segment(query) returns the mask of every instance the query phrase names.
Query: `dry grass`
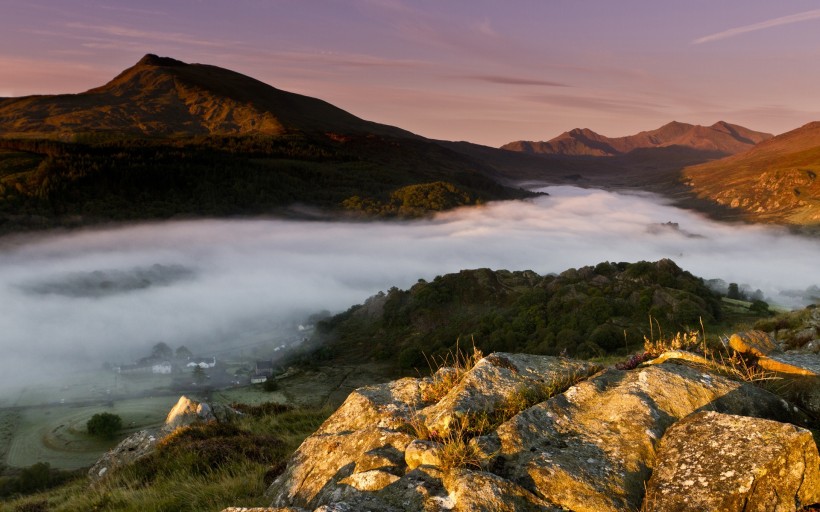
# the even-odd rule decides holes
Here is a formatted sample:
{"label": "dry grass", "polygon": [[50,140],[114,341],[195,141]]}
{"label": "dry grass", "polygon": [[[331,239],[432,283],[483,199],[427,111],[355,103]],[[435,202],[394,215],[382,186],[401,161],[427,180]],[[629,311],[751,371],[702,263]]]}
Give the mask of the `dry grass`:
{"label": "dry grass", "polygon": [[461,381],[464,377],[484,356],[481,350],[473,345],[472,353],[462,352],[457,343],[455,351],[449,351],[443,356],[426,358],[432,374],[432,383],[422,390],[422,401],[427,402],[438,402]]}

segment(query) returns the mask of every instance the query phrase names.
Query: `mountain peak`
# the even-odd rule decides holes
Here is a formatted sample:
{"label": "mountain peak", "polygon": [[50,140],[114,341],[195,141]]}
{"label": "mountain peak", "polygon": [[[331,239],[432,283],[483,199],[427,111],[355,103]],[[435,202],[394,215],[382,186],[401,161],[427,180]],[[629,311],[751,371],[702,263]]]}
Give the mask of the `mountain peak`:
{"label": "mountain peak", "polygon": [[232,135],[258,134],[273,135],[300,132],[362,133],[417,138],[413,134],[397,128],[365,121],[322,100],[280,90],[253,78],[216,66],[184,62],[171,58],[149,53],[104,85],[76,95],[41,96],[0,104],[0,133],[35,133],[43,135],[89,132],[109,132],[131,136]]}
{"label": "mountain peak", "polygon": [[546,142],[519,141],[508,144],[502,148],[518,151],[546,154],[558,154],[572,156],[613,156],[626,154],[637,149],[658,148],[677,146],[707,153],[710,158],[742,152],[752,147],[757,143],[772,137],[770,134],[753,131],[743,127],[720,121],[708,127],[676,121],[672,121],[656,129],[638,133],[634,135],[612,138],[600,135],[588,129],[574,129]]}
{"label": "mountain peak", "polygon": [[177,67],[186,66],[187,64],[181,61],[168,57],[162,57],[149,53],[142,57],[134,67],[150,66],[161,67]]}

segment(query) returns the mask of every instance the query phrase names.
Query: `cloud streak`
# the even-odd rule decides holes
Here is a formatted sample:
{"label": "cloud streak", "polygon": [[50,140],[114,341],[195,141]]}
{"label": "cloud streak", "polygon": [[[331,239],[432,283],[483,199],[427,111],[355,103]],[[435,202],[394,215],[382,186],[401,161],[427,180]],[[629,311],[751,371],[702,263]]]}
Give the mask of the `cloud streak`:
{"label": "cloud streak", "polygon": [[748,33],[763,30],[774,27],[818,19],[820,19],[820,8],[791,15],[775,18],[761,22],[730,29],[693,40],[691,44],[700,44],[729,38]]}
{"label": "cloud streak", "polygon": [[525,78],[506,75],[466,75],[461,78],[472,80],[504,85],[540,86],[559,87],[569,87],[569,85],[564,83],[553,81],[534,79]]}

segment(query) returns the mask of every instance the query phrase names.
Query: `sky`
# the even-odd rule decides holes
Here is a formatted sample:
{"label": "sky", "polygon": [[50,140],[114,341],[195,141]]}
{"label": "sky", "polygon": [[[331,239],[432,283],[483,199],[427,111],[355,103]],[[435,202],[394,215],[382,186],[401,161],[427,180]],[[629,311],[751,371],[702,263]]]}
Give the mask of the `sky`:
{"label": "sky", "polygon": [[[184,344],[199,354],[207,344],[241,346],[269,340],[283,322],[302,321],[308,314],[324,310],[340,312],[393,285],[405,290],[422,278],[474,268],[533,270],[543,275],[606,261],[654,261],[667,257],[699,277],[717,278],[762,290],[769,301],[795,300],[780,293],[820,284],[817,263],[820,241],[791,235],[783,228],[719,223],[674,207],[651,195],[628,195],[569,187],[550,187],[548,196],[526,201],[506,201],[441,213],[431,220],[362,223],[271,220],[169,222],[51,234],[31,234],[4,238],[0,249],[0,354],[0,392],[48,376],[59,377],[64,368],[100,367],[103,360],[124,363],[147,354],[159,340],[175,348]],[[676,221],[679,230],[661,225]]]}
{"label": "sky", "polygon": [[471,141],[496,147],[514,140],[547,140],[575,127],[588,128],[608,136],[622,136],[656,128],[672,120],[707,125],[723,120],[776,135],[820,118],[820,5],[815,1],[746,0],[666,2],[651,0],[512,0],[503,2],[486,0],[141,0],[0,0],[0,97],[80,92],[103,84],[148,53],[230,68],[282,89],[324,99],[360,117],[401,127],[430,138]]}

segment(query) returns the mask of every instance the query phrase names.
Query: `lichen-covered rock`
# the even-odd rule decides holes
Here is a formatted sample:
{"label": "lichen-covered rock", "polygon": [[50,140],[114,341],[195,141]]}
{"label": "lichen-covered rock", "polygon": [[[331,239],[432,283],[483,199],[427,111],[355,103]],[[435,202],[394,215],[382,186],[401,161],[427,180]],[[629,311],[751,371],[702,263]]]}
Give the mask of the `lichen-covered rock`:
{"label": "lichen-covered rock", "polygon": [[553,506],[524,488],[510,481],[491,473],[461,469],[449,473],[444,479],[444,485],[455,505],[454,510],[466,512],[506,512],[557,511],[561,510]]}
{"label": "lichen-covered rock", "polygon": [[352,392],[340,407],[323,424],[316,434],[333,434],[346,432],[369,427],[377,427],[394,429],[403,427],[410,420],[414,410],[422,404],[421,390],[425,383],[423,379],[405,378],[393,382],[360,388]]}
{"label": "lichen-covered rock", "polygon": [[[496,428],[497,420],[458,432],[461,443],[469,438],[466,449],[442,435],[453,420],[493,414],[494,408],[527,389],[560,380],[573,373],[585,376],[595,370],[591,364],[541,356],[494,354],[482,360],[437,404],[424,403],[423,395],[430,379],[406,379],[356,390],[314,435],[305,440],[268,491],[273,507],[295,507],[300,510],[368,510],[374,512],[446,510],[492,510],[515,511],[571,509],[576,512],[635,510],[642,504],[645,486],[655,465],[658,443],[670,426],[695,412],[712,410],[732,414],[762,417],[798,423],[806,419],[793,405],[760,388],[702,370],[703,360],[681,364],[671,362],[625,371],[610,369],[596,374],[560,394],[519,412]],[[470,460],[482,469],[452,468],[451,453],[459,449],[469,450]],[[429,439],[415,439],[432,427],[439,430]],[[531,404],[529,399],[516,403]]]}
{"label": "lichen-covered rock", "polygon": [[119,468],[129,464],[151,453],[161,437],[158,431],[154,430],[143,430],[131,435],[118,444],[115,448],[105,453],[92,467],[88,472],[89,478],[93,481],[100,480]]}
{"label": "lichen-covered rock", "polygon": [[810,431],[787,424],[767,420],[708,412],[698,412],[670,427],[659,445],[656,466],[647,486],[644,510],[662,512],[731,510],[736,511],[794,511],[804,506],[820,502],[820,457]]}
{"label": "lichen-covered rock", "polygon": [[566,392],[522,412],[497,428],[501,446],[500,460],[503,464],[497,473],[518,483],[543,499],[575,511],[616,511],[639,508],[643,497],[644,485],[654,464],[657,443],[667,429],[676,421],[697,410],[707,409],[762,417],[792,418],[795,413],[789,404],[766,391],[683,365],[665,364],[627,372],[609,369],[571,388]]}
{"label": "lichen-covered rock", "polygon": [[489,413],[524,386],[534,386],[545,383],[549,379],[575,375],[583,377],[595,371],[597,366],[589,362],[553,357],[522,354],[494,353],[480,360],[445,397],[438,402],[419,411],[419,417],[423,418],[428,429],[440,436],[448,435],[451,425],[457,419],[468,413],[484,412]]}
{"label": "lichen-covered rock", "polygon": [[414,439],[406,433],[375,426],[357,430],[334,433],[317,433],[307,438],[292,457],[285,472],[274,481],[267,492],[274,498],[273,506],[317,507],[322,504],[342,501],[362,490],[373,491],[395,482],[387,475],[402,476],[405,471],[405,448]]}
{"label": "lichen-covered rock", "polygon": [[442,447],[441,443],[434,441],[416,439],[407,446],[405,452],[405,461],[409,469],[414,469],[421,465],[425,465],[440,466],[442,458]]}

